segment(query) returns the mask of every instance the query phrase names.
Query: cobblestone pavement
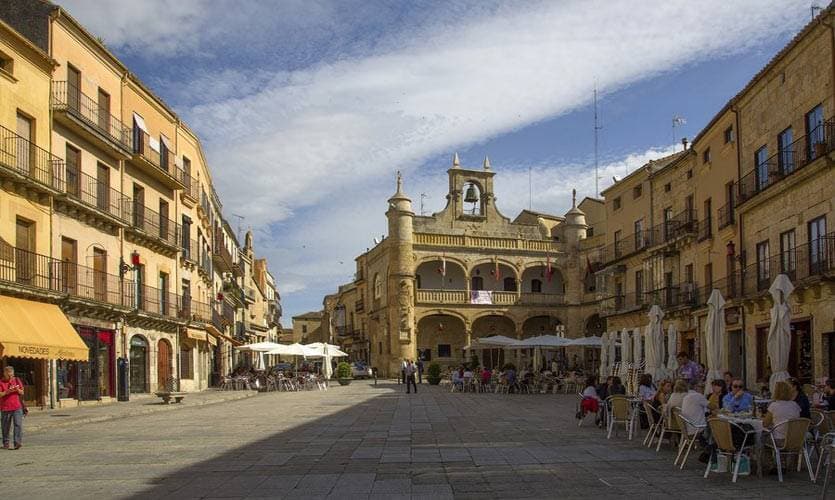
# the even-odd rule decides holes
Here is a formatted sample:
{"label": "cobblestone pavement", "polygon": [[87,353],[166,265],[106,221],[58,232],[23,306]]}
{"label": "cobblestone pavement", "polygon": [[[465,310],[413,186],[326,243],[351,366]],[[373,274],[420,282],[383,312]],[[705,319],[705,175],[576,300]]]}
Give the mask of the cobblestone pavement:
{"label": "cobblestone pavement", "polygon": [[5,498],[206,498],[210,497],[289,498],[587,498],[812,498],[819,490],[804,473],[789,473],[785,483],[779,484],[776,477],[743,477],[734,485],[725,473],[702,479],[703,466],[693,457],[683,472],[673,468],[673,452],[642,449],[639,440],[627,441],[624,434],[609,440],[594,426],[578,428],[574,419],[575,399],[569,395],[533,395],[451,394],[436,387],[421,386],[419,395],[405,395],[397,384],[356,382],[346,387],[337,386],[326,392],[270,393],[240,400],[32,432],[20,451],[0,451],[0,490]]}

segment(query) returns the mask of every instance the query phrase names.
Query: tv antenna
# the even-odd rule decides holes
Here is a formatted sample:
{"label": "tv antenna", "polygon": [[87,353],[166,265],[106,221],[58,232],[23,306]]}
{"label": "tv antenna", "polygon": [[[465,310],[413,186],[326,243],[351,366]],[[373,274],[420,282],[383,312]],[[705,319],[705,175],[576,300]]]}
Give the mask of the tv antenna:
{"label": "tv antenna", "polygon": [[237,238],[240,243],[241,240],[241,235],[242,223],[245,219],[246,217],[236,214],[231,214],[233,218],[234,217],[238,219],[237,226]]}
{"label": "tv antenna", "polygon": [[594,151],[595,173],[595,194],[596,198],[600,198],[599,189],[599,160],[598,154],[599,136],[598,138],[599,130],[603,129],[599,124],[597,90],[597,83],[595,79],[594,94]]}
{"label": "tv antenna", "polygon": [[811,15],[812,20],[814,20],[818,13],[822,10],[821,6],[815,3],[812,3],[810,7]]}

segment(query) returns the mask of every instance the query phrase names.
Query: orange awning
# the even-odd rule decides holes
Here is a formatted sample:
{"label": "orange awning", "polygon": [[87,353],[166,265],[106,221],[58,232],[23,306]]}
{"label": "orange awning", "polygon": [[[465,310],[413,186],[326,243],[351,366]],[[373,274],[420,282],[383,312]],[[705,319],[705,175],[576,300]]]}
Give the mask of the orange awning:
{"label": "orange awning", "polygon": [[89,361],[89,349],[57,305],[4,296],[0,296],[0,354],[4,356],[85,361]]}

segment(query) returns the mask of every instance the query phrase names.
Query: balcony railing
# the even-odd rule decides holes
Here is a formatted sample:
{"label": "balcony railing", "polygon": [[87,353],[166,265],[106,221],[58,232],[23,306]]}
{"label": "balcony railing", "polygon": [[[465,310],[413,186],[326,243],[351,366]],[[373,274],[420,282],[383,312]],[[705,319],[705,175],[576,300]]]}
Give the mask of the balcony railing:
{"label": "balcony railing", "polygon": [[134,128],[133,133],[133,146],[132,150],[135,155],[142,158],[166,174],[180,183],[183,184],[185,180],[185,173],[183,169],[174,165],[174,152],[165,150],[164,145],[160,145],[160,151],[153,149],[150,145],[150,135],[138,128]]}
{"label": "balcony railing", "polygon": [[131,208],[131,199],[124,195],[118,190],[111,187],[106,183],[74,168],[67,167],[65,171],[67,175],[64,184],[67,196],[95,209],[117,218],[125,222],[129,222],[129,216]]}
{"label": "balcony railing", "polygon": [[60,191],[63,191],[64,161],[19,135],[4,127],[0,126],[0,165],[43,186]]}
{"label": "balcony railing", "polygon": [[182,182],[184,186],[184,193],[192,199],[197,201],[199,198],[200,189],[199,182],[188,173],[184,170],[178,169],[182,174]]}
{"label": "balcony railing", "polygon": [[83,93],[79,89],[65,81],[58,81],[52,83],[52,108],[59,111],[65,111],[111,141],[128,151],[131,151],[131,129],[123,124],[121,120],[111,114],[109,108],[102,107],[97,101]]}
{"label": "balcony railing", "polygon": [[217,259],[223,268],[222,271],[231,271],[233,267],[234,262],[232,254],[225,245],[225,240],[223,236],[223,232],[221,228],[216,228],[213,249],[213,254]]}
{"label": "balcony railing", "polygon": [[133,303],[134,286],[132,282],[107,272],[50,257],[0,243],[0,281],[66,295],[72,297],[120,306],[130,307]]}
{"label": "balcony railing", "polygon": [[181,296],[173,292],[145,285],[136,287],[136,309],[142,312],[170,318],[178,318],[180,314],[181,304]]}
{"label": "balcony railing", "polygon": [[766,259],[748,264],[740,273],[742,294],[746,296],[753,296],[762,293],[768,289],[778,274],[786,274],[795,284],[811,277],[830,276],[835,272],[835,233],[830,233],[813,241],[770,256]]}
{"label": "balcony railing", "polygon": [[182,319],[189,321],[196,321],[206,323],[212,322],[212,309],[210,304],[194,300],[189,295],[184,295],[182,298],[182,303],[179,316]]}
{"label": "balcony railing", "polygon": [[686,209],[669,219],[653,227],[652,232],[651,245],[658,245],[672,242],[682,237],[695,234],[698,230],[699,226],[696,211],[691,209]]}
{"label": "balcony railing", "polygon": [[228,303],[223,300],[221,308],[221,318],[223,322],[227,325],[233,325],[235,322],[235,309]]}
{"label": "balcony railing", "polygon": [[199,253],[198,268],[202,272],[207,276],[211,276],[213,272],[213,267],[211,257],[209,252],[204,250],[201,246]]}
{"label": "balcony railing", "polygon": [[603,248],[603,257],[605,263],[611,263],[643,250],[653,245],[655,231],[651,230],[645,230],[636,234],[632,234],[626,237],[622,238]]}
{"label": "balcony railing", "polygon": [[[526,292],[520,294],[516,292],[504,291],[491,291],[492,305],[559,305],[564,303],[564,294],[537,293]],[[466,290],[453,290],[421,289],[417,291],[416,301],[419,303],[440,304],[472,304],[472,299],[470,295]]]}
{"label": "balcony railing", "polygon": [[[199,252],[200,248],[196,240],[190,239],[187,246],[184,245],[182,249],[182,256],[183,260],[195,263],[199,262]],[[182,242],[185,243],[185,240]]]}
{"label": "balcony railing", "polygon": [[809,134],[798,139],[760,164],[754,166],[738,182],[738,195],[740,205],[785,178],[802,169],[818,158],[826,155],[835,149],[835,135],[833,131],[835,124],[831,119],[815,127]]}
{"label": "balcony railing", "polygon": [[729,201],[729,203],[721,207],[717,212],[718,216],[718,229],[720,230],[731,225],[735,223],[735,208],[733,203]]}
{"label": "balcony railing", "polygon": [[178,237],[180,230],[179,224],[172,220],[162,216],[157,212],[135,201],[131,204],[132,210],[131,224],[133,228],[140,230],[147,235],[158,239],[171,246],[178,246],[179,242]]}

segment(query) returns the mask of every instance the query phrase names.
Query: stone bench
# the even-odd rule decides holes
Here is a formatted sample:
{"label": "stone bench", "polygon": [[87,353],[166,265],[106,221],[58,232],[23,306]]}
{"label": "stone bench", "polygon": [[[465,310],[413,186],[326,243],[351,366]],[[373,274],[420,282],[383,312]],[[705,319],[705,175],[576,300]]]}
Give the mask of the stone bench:
{"label": "stone bench", "polygon": [[181,403],[187,394],[183,392],[156,392],[155,395],[161,398],[165,404],[170,404],[172,399],[173,399],[175,403]]}

